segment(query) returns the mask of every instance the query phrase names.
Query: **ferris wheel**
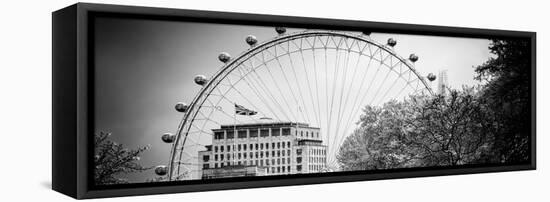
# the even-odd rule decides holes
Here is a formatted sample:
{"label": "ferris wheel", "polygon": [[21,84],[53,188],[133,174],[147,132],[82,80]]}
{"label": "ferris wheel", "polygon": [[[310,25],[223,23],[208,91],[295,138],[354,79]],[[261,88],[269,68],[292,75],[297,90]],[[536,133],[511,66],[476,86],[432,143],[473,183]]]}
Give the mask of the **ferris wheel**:
{"label": "ferris wheel", "polygon": [[[406,59],[395,53],[393,47],[397,45],[397,41],[391,38],[384,44],[374,41],[368,32],[358,33],[338,31],[310,30],[287,33],[285,28],[276,27],[277,36],[261,43],[252,35],[246,36],[245,41],[250,47],[236,57],[232,57],[227,53],[221,53],[217,58],[224,64],[215,74],[208,78],[202,75],[195,76],[194,81],[202,88],[189,104],[181,102],[176,105],[176,110],[184,114],[175,134],[167,133],[161,137],[164,142],[171,144],[171,150],[167,166],[158,166],[155,171],[159,175],[167,175],[168,181],[199,179],[198,152],[212,143],[213,129],[229,124],[259,123],[265,121],[306,123],[320,129],[323,143],[327,146],[327,163],[329,170],[335,171],[339,169],[336,157],[341,144],[357,127],[357,123],[366,105],[379,105],[394,99],[403,99],[411,95],[422,93],[433,94],[429,82],[436,80],[432,73],[424,76],[415,69],[414,64],[419,58],[413,53]],[[258,112],[253,116],[235,116],[233,109],[237,103]]]}

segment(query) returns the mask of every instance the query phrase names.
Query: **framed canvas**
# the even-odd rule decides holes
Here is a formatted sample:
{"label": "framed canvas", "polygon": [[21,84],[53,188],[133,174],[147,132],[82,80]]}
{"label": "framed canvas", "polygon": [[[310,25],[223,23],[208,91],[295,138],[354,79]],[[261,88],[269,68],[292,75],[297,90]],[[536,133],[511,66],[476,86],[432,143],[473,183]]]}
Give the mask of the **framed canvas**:
{"label": "framed canvas", "polygon": [[79,3],[53,12],[53,189],[75,198],[88,198],[248,188],[493,172],[531,170],[536,168],[535,112],[536,32],[526,32],[297,17]]}

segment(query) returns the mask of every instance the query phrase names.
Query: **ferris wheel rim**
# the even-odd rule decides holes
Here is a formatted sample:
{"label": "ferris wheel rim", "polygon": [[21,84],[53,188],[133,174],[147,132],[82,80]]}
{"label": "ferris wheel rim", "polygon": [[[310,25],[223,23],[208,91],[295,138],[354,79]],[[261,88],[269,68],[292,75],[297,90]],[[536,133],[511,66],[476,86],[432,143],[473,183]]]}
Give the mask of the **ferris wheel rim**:
{"label": "ferris wheel rim", "polygon": [[[287,34],[279,34],[279,35],[252,46],[246,50],[242,52],[236,57],[229,60],[217,71],[210,78],[206,84],[202,86],[200,90],[189,105],[188,109],[179,123],[174,142],[172,144],[168,169],[168,180],[171,181],[173,176],[177,146],[182,145],[184,146],[187,140],[188,134],[186,133],[184,138],[182,144],[179,144],[185,126],[190,117],[195,118],[198,112],[205,101],[205,98],[197,107],[197,105],[201,98],[207,97],[220,83],[226,76],[237,68],[243,63],[255,55],[254,53],[271,48],[279,44],[303,38],[322,36],[334,36],[348,38],[364,42],[368,44],[373,45],[398,59],[400,63],[405,65],[420,81],[431,95],[433,91],[424,78],[408,60],[397,54],[394,50],[389,48],[385,45],[371,39],[363,34],[357,34],[341,31],[317,30],[306,30]],[[180,156],[182,155],[183,151],[181,151]]]}

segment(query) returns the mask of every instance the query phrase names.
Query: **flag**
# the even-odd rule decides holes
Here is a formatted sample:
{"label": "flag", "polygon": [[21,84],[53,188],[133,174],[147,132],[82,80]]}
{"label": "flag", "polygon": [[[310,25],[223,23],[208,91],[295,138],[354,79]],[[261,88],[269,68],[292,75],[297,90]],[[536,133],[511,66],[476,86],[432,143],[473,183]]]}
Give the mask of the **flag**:
{"label": "flag", "polygon": [[239,115],[244,115],[249,116],[256,115],[257,113],[257,112],[246,108],[240,105],[236,104],[235,105],[235,113]]}

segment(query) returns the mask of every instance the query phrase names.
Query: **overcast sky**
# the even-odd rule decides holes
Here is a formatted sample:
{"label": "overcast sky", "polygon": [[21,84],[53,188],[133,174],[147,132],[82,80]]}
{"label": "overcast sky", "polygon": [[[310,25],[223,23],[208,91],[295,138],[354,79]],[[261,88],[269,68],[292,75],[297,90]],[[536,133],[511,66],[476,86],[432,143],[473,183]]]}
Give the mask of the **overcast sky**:
{"label": "overcast sky", "polygon": [[[163,133],[175,131],[182,115],[174,110],[174,103],[182,101],[189,103],[200,89],[193,81],[194,75],[203,74],[210,78],[222,65],[217,58],[220,52],[224,51],[236,56],[249,47],[243,40],[247,35],[253,34],[261,41],[277,36],[274,29],[269,27],[211,24],[123,19],[101,19],[96,20],[96,77],[96,96],[95,105],[96,131],[112,132],[114,141],[121,143],[131,148],[151,144],[151,149],[143,154],[140,162],[146,166],[154,166],[167,163],[171,147],[161,141],[160,137]],[[475,84],[473,67],[481,64],[489,58],[489,40],[446,37],[404,35],[373,33],[371,38],[383,44],[390,36],[399,41],[394,51],[406,58],[411,53],[416,53],[420,58],[415,67],[424,74],[447,69],[451,88]],[[131,181],[138,182],[154,177],[153,170],[128,176]],[[289,32],[299,30],[289,28]]]}

